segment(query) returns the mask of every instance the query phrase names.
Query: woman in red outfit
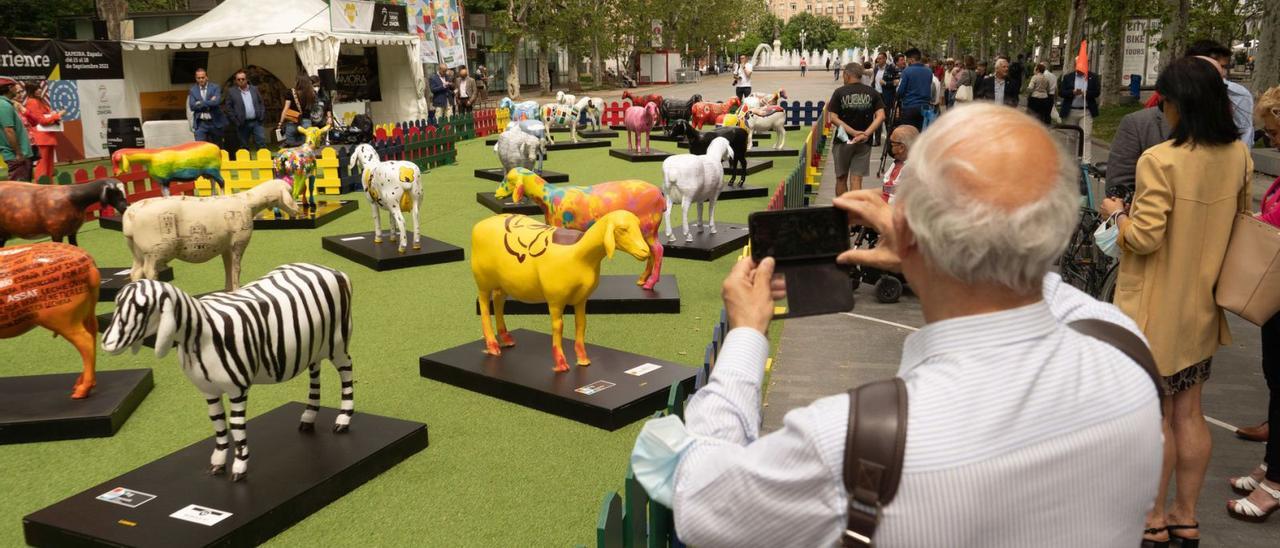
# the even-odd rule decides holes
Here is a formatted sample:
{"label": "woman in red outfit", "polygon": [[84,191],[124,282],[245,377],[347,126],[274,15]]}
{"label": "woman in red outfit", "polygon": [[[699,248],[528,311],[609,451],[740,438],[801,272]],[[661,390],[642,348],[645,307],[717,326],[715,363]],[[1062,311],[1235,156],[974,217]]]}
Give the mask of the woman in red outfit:
{"label": "woman in red outfit", "polygon": [[64,112],[60,110],[55,112],[45,96],[45,87],[35,83],[26,83],[27,100],[25,104],[26,114],[32,125],[32,131],[30,131],[31,144],[38,149],[39,159],[34,167],[33,176],[33,181],[39,181],[42,176],[54,177],[54,157],[56,145],[56,132],[42,131],[41,126],[48,127],[59,123]]}

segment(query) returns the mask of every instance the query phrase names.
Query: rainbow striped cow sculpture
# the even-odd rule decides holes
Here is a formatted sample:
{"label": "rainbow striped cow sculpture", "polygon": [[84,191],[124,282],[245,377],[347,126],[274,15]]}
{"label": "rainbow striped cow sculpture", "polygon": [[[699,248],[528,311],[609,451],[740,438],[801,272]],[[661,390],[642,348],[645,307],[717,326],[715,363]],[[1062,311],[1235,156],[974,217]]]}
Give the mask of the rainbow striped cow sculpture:
{"label": "rainbow striped cow sculpture", "polygon": [[[324,136],[328,133],[330,126],[320,128],[310,127],[300,127],[296,129],[305,136],[304,143],[300,147],[282,148],[274,156],[274,169],[276,177],[289,182],[292,186],[292,195],[295,201],[305,192],[307,198],[301,203],[304,209],[314,209],[316,205],[314,193],[314,182],[317,158]],[[278,209],[275,213],[279,215]]]}
{"label": "rainbow striped cow sculpture", "polygon": [[126,148],[118,150],[112,154],[112,163],[114,171],[117,175],[129,171],[132,165],[140,165],[146,168],[150,177],[161,185],[161,194],[166,197],[170,195],[169,185],[171,181],[192,182],[203,176],[217,183],[212,188],[214,195],[222,192],[224,181],[221,174],[221,151],[217,145],[205,142],[194,141],[185,144],[155,149],[139,148]]}
{"label": "rainbow striped cow sculpture", "polygon": [[641,180],[625,180],[601,183],[586,187],[547,185],[546,181],[533,172],[523,168],[516,168],[509,171],[494,195],[500,199],[510,196],[518,204],[526,195],[542,208],[547,225],[585,231],[609,212],[623,210],[631,211],[639,218],[641,231],[650,249],[644,272],[635,283],[646,289],[652,289],[660,279],[663,250],[658,234],[666,207],[666,199],[658,187]]}

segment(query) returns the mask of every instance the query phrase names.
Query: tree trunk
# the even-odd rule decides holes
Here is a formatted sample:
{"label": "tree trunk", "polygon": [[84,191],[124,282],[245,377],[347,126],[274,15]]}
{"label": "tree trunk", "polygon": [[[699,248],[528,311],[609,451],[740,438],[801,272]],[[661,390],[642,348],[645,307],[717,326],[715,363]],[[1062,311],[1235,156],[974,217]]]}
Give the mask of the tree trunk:
{"label": "tree trunk", "polygon": [[1189,0],[1163,0],[1163,6],[1166,12],[1167,21],[1162,30],[1162,36],[1166,47],[1161,52],[1159,58],[1159,66],[1161,70],[1166,67],[1175,59],[1181,56],[1186,45],[1186,35],[1189,18]]}
{"label": "tree trunk", "polygon": [[1123,77],[1123,68],[1125,29],[1125,19],[1122,15],[1115,20],[1107,22],[1103,32],[1106,38],[1105,54],[1106,66],[1099,68],[1102,72],[1102,93],[1099,99],[1102,105],[1111,104],[1118,101],[1120,96],[1127,92],[1127,88],[1122,85]]}
{"label": "tree trunk", "polygon": [[539,89],[541,95],[550,95],[551,87],[549,68],[549,46],[545,40],[540,40],[537,49],[537,69]]}
{"label": "tree trunk", "polygon": [[1074,67],[1074,61],[1079,51],[1080,42],[1084,39],[1084,29],[1088,8],[1088,0],[1072,0],[1072,8],[1068,25],[1068,38],[1065,44],[1065,49],[1062,56],[1064,65],[1062,72],[1067,72],[1068,67]]}
{"label": "tree trunk", "polygon": [[1251,84],[1254,93],[1260,95],[1270,87],[1280,82],[1280,9],[1270,9],[1263,12],[1260,28],[1259,45],[1255,59],[1255,66]]}
{"label": "tree trunk", "polygon": [[1039,40],[1040,48],[1039,54],[1036,59],[1048,66],[1053,46],[1055,18],[1051,2],[1045,2],[1041,23]]}
{"label": "tree trunk", "polygon": [[601,56],[598,36],[593,35],[592,42],[592,66],[591,66],[594,83],[597,88],[603,86],[603,60]]}
{"label": "tree trunk", "polygon": [[128,4],[127,0],[97,0],[97,6],[99,15],[106,23],[108,34],[108,40],[121,40],[121,24],[127,17]]}
{"label": "tree trunk", "polygon": [[581,87],[578,64],[582,58],[574,48],[567,48],[567,53],[568,63],[566,70],[567,86],[562,86],[576,92],[581,91]]}
{"label": "tree trunk", "polygon": [[514,100],[518,100],[520,96],[519,59],[523,43],[523,38],[518,35],[515,38],[514,46],[507,59],[506,78],[507,96]]}

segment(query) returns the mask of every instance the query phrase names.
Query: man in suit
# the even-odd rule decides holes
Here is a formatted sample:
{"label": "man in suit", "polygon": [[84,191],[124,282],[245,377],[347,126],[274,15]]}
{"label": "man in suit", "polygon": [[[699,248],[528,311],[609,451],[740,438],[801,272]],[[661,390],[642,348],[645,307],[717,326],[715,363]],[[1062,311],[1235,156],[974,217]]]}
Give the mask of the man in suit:
{"label": "man in suit", "polygon": [[467,113],[473,111],[473,106],[477,98],[477,92],[476,81],[469,74],[468,70],[465,66],[459,68],[458,75],[456,81],[458,113]]}
{"label": "man in suit", "polygon": [[266,148],[265,132],[263,126],[263,121],[265,117],[265,108],[258,90],[256,86],[250,85],[245,71],[241,70],[236,72],[234,76],[235,88],[230,91],[227,98],[231,105],[230,114],[232,123],[236,126],[241,148],[249,148],[251,137],[257,149]]}
{"label": "man in suit", "polygon": [[1082,158],[1083,163],[1092,163],[1092,151],[1091,140],[1093,120],[1098,114],[1098,106],[1097,99],[1100,94],[1100,80],[1097,74],[1091,71],[1084,73],[1078,65],[1075,71],[1063,75],[1058,86],[1058,95],[1061,99],[1059,113],[1063,124],[1080,126],[1084,132],[1084,150]]}
{"label": "man in suit", "polygon": [[1010,64],[1007,59],[1001,58],[996,61],[994,73],[982,79],[975,89],[975,99],[991,101],[1016,108],[1019,102],[1019,89],[1016,83],[1009,78]]}
{"label": "man in suit", "polygon": [[447,67],[443,64],[438,64],[436,73],[429,78],[429,90],[432,96],[432,102],[434,119],[438,120],[448,115],[454,92],[453,85],[446,77]]}
{"label": "man in suit", "polygon": [[223,133],[226,123],[226,118],[221,108],[223,100],[223,94],[221,89],[217,84],[209,82],[205,68],[200,68],[195,71],[196,84],[191,87],[188,98],[188,107],[193,113],[192,127],[196,141],[203,141],[221,145]]}

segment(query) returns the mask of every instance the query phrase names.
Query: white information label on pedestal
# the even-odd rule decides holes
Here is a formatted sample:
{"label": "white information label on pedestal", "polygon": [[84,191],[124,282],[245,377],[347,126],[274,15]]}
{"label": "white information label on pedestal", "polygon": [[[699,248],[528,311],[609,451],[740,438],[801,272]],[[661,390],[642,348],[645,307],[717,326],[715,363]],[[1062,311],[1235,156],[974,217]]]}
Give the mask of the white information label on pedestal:
{"label": "white information label on pedestal", "polygon": [[212,526],[233,515],[232,513],[191,504],[170,515],[170,517],[207,526]]}
{"label": "white information label on pedestal", "polygon": [[625,371],[626,374],[637,376],[641,376],[661,368],[663,366],[651,363],[647,363]]}

